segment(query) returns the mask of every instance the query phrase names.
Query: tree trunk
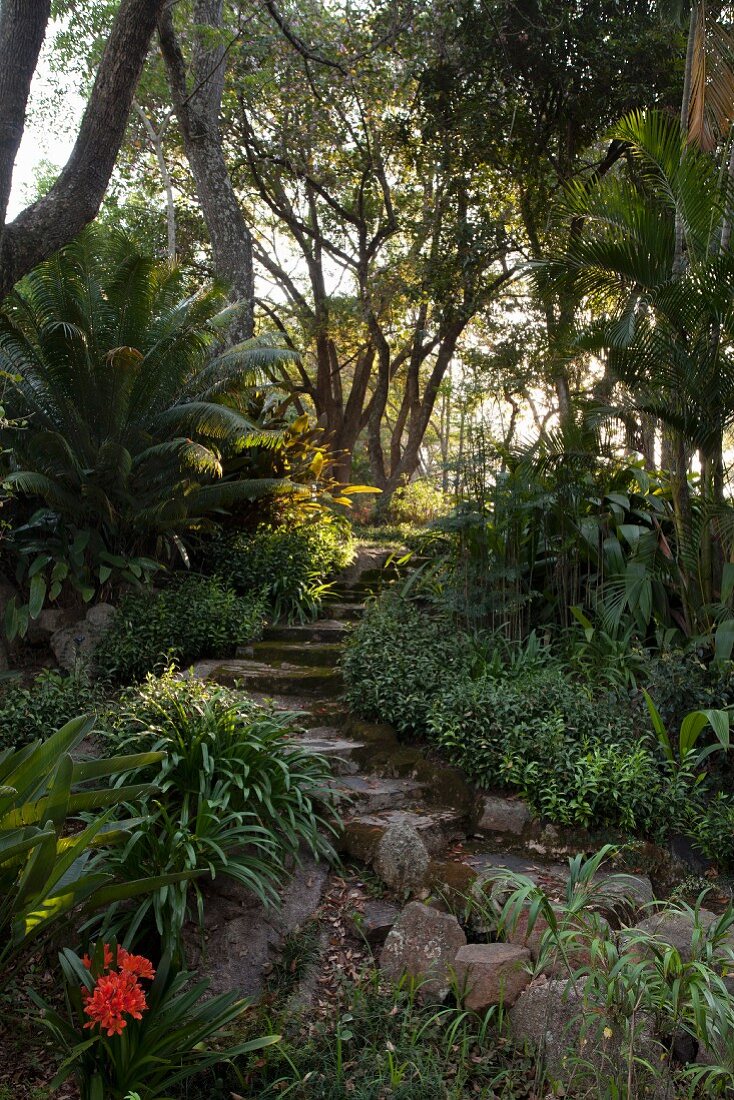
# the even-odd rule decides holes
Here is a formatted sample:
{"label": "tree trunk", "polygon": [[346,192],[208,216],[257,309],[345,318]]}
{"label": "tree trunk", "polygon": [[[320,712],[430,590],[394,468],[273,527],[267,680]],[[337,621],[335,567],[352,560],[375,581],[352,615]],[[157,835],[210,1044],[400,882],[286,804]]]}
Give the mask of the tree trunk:
{"label": "tree trunk", "polygon": [[24,130],[26,109],[31,85],[50,15],[50,0],[4,0],[0,6],[0,226],[4,225],[12,183],[13,168]]}
{"label": "tree trunk", "polygon": [[[216,274],[230,289],[230,299],[242,306],[230,330],[230,340],[234,343],[252,337],[254,329],[254,283],[252,239],[234,190],[225,159],[220,128],[220,112],[224,83],[226,52],[224,44],[209,45],[203,35],[196,34],[192,60],[193,88],[188,91],[185,62],[175,32],[171,7],[167,7],[159,20],[159,37],[168,75],[175,110],[187,158],[193,175],[198,197],[210,237]],[[220,31],[223,23],[223,0],[197,0],[194,12],[194,24]]]}
{"label": "tree trunk", "polygon": [[157,132],[140,104],[136,102],[134,106],[137,114],[143,126],[156,158],[163,188],[165,197],[167,229],[167,255],[170,262],[175,263],[177,250],[176,216],[172,178],[165,158],[164,139],[170,117],[168,114],[161,127]]}
{"label": "tree trunk", "polygon": [[[0,240],[0,299],[6,296],[21,277],[75,237],[96,215],[104,197],[124,133],[154,27],[165,0],[122,0],[107,42],[71,157],[50,191],[4,228]],[[6,210],[10,167],[7,159],[20,142],[30,80],[43,37],[42,18],[48,6],[38,0],[1,0],[0,15],[0,196],[5,194],[3,214]],[[33,20],[33,35],[18,39],[12,29],[13,16],[18,20],[22,9],[24,21]],[[14,65],[12,50],[24,41],[22,60]]]}

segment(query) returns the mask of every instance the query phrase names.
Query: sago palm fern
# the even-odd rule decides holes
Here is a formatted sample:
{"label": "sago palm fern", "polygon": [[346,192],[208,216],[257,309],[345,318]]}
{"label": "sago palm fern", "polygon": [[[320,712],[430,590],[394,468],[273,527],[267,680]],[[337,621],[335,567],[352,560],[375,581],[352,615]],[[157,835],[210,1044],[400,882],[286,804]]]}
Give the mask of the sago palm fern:
{"label": "sago palm fern", "polygon": [[251,391],[267,388],[280,363],[294,353],[255,340],[221,351],[229,313],[224,294],[214,287],[187,295],[181,271],[143,254],[124,236],[91,230],[29,275],[0,311],[0,370],[5,372],[3,443],[7,449],[6,489],[43,502],[69,524],[99,532],[110,551],[129,553],[150,542],[152,536],[172,536],[226,506],[284,485],[276,478],[223,477],[223,460],[251,446],[279,446],[280,432],[267,430],[247,416]]}

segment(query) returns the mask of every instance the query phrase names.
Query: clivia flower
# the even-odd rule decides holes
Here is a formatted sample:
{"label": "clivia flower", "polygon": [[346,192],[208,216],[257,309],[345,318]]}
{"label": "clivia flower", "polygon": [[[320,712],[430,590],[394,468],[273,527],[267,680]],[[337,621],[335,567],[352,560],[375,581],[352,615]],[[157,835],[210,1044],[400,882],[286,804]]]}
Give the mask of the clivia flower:
{"label": "clivia flower", "polygon": [[[87,1030],[98,1025],[110,1036],[121,1034],[128,1021],[126,1017],[139,1020],[147,1007],[146,995],[140,984],[140,979],[151,979],[156,975],[151,963],[147,958],[127,952],[124,948],[118,947],[115,956],[109,945],[104,944],[104,973],[98,976],[93,990],[81,989],[85,1014],[91,1018],[84,1026]],[[86,954],[82,961],[87,970],[92,968],[92,961]]]}

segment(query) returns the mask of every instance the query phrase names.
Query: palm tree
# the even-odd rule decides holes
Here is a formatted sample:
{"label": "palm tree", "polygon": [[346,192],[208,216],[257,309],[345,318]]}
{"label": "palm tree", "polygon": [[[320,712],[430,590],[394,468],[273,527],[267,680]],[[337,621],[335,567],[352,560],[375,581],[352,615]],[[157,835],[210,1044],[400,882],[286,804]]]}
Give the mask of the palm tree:
{"label": "palm tree", "polygon": [[[630,173],[608,177],[591,189],[580,186],[568,189],[564,212],[579,227],[565,255],[549,261],[540,278],[573,285],[598,319],[577,338],[577,347],[606,357],[608,370],[638,410],[652,416],[671,430],[681,447],[700,452],[704,495],[715,512],[724,510],[723,439],[734,422],[734,262],[729,231],[733,194],[729,173],[719,170],[713,158],[688,141],[679,124],[658,112],[631,114],[616,127],[613,135],[627,144],[630,160]],[[691,627],[701,604],[710,603],[721,583],[721,560],[717,567],[713,527],[693,509],[684,464],[681,476],[671,477],[679,554],[688,571],[687,610]],[[681,271],[675,269],[677,227],[681,227],[686,264]]]}
{"label": "palm tree", "polygon": [[248,416],[253,390],[268,390],[280,364],[295,353],[253,340],[221,351],[231,312],[223,292],[214,287],[187,295],[182,271],[144,255],[124,236],[92,229],[29,275],[0,311],[0,367],[6,379],[3,401],[6,417],[0,439],[7,449],[4,485],[12,493],[42,501],[72,527],[95,531],[111,553],[136,553],[157,538],[172,538],[224,507],[288,485],[277,477],[249,479],[241,474],[223,476],[223,463],[253,446],[279,447],[283,432],[265,427]]}

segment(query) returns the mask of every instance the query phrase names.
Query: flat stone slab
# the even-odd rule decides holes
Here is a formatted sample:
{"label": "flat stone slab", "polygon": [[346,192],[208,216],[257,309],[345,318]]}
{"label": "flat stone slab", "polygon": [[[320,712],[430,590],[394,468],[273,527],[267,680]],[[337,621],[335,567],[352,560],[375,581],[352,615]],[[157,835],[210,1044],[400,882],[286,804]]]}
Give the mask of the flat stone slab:
{"label": "flat stone slab", "polygon": [[462,820],[460,815],[450,810],[430,810],[423,806],[389,810],[376,813],[353,814],[345,821],[341,847],[349,854],[366,862],[370,861],[384,832],[393,824],[407,824],[415,828],[421,837],[430,855],[434,857],[443,853],[450,842],[460,836],[462,831]]}
{"label": "flat stone slab", "polygon": [[[327,757],[334,772],[341,777],[355,774],[358,768],[358,763],[352,758],[359,754],[364,747],[362,743],[345,739],[336,738],[332,739],[317,737],[312,735],[299,738],[296,747]],[[309,732],[313,734],[313,730]]]}
{"label": "flat stone slab", "polygon": [[306,641],[286,642],[273,640],[258,642],[251,647],[253,659],[273,667],[281,667],[306,666],[324,668],[336,667],[344,647],[338,642],[320,642]]}
{"label": "flat stone slab", "polygon": [[194,675],[200,678],[212,680],[221,684],[264,693],[278,693],[284,695],[335,695],[342,690],[342,676],[337,669],[312,668],[283,662],[278,668],[257,660],[233,659],[222,661],[213,660],[197,662],[193,667]]}
{"label": "flat stone slab", "polygon": [[323,642],[328,643],[335,643],[341,641],[348,634],[350,627],[346,622],[333,619],[324,619],[313,623],[301,624],[274,624],[266,627],[263,633],[263,640],[268,641],[280,641],[288,643]]}
{"label": "flat stone slab", "polygon": [[355,775],[351,777],[342,777],[335,781],[333,786],[338,795],[353,801],[368,813],[378,813],[383,810],[396,809],[423,794],[421,785],[409,779],[398,779],[382,778],[378,776]]}
{"label": "flat stone slab", "polygon": [[329,612],[333,619],[342,622],[354,622],[360,620],[366,609],[366,605],[362,602],[335,601],[328,604]]}

